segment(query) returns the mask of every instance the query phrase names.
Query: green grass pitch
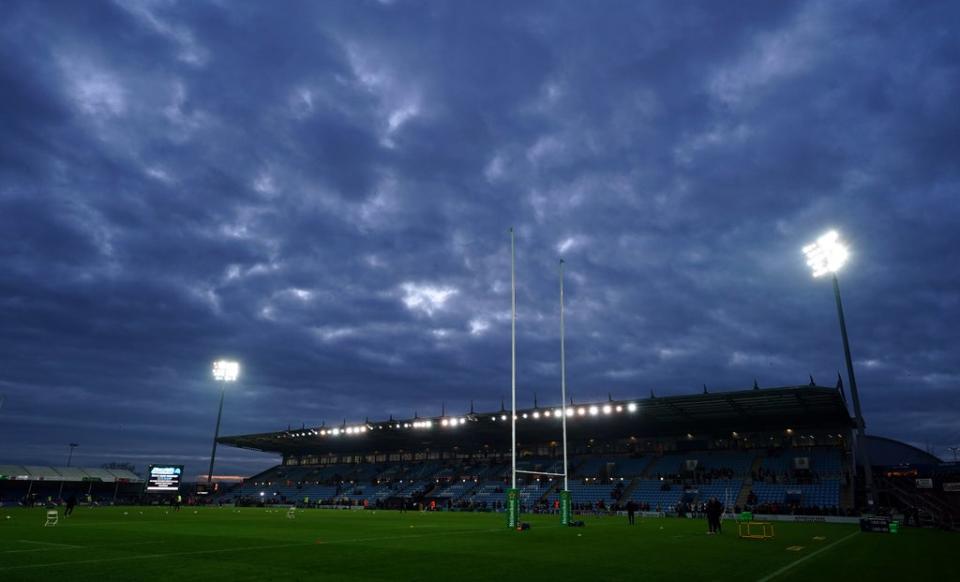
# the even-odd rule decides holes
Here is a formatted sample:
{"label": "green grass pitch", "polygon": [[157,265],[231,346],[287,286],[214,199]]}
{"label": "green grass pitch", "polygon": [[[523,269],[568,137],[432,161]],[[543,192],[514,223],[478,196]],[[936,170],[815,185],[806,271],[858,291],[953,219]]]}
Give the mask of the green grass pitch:
{"label": "green grass pitch", "polygon": [[705,521],[670,518],[642,518],[632,527],[621,517],[585,517],[585,528],[563,528],[554,516],[523,516],[533,527],[524,533],[506,529],[504,514],[305,510],[288,520],[285,509],[184,508],[178,513],[157,507],[80,508],[56,527],[43,528],[44,509],[0,509],[0,580],[134,581],[230,580],[373,580],[490,581],[519,580],[739,580],[922,580],[957,572],[954,562],[960,538],[955,534],[906,527],[898,534],[863,534],[849,525],[778,523],[774,540],[754,541],[737,539],[735,522],[726,522],[721,536],[707,536]]}

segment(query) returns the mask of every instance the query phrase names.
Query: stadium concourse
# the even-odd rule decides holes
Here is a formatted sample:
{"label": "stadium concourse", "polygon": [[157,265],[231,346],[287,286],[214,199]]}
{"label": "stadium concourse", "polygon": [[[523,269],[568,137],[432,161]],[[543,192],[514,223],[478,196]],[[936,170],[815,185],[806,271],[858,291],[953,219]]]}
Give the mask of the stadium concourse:
{"label": "stadium concourse", "polygon": [[[853,426],[841,388],[812,385],[705,394],[572,404],[567,408],[570,475],[569,485],[574,511],[602,512],[626,508],[631,501],[640,510],[667,513],[696,512],[709,498],[718,498],[730,513],[750,509],[760,512],[842,516],[856,515],[859,493],[852,443]],[[481,511],[503,510],[511,470],[509,417],[506,409],[492,412],[351,423],[219,438],[220,444],[281,454],[282,463],[223,493],[220,499],[246,505],[364,506],[372,508],[436,508]],[[563,473],[559,405],[517,410],[518,470],[538,472],[518,478],[522,512],[552,512],[557,510],[564,479],[549,474]]]}

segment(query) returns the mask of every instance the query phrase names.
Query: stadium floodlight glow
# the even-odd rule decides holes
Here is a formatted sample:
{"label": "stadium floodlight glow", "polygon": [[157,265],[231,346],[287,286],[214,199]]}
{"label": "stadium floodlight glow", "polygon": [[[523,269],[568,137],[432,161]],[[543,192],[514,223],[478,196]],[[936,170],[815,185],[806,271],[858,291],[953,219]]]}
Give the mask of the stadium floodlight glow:
{"label": "stadium floodlight glow", "polygon": [[460,418],[458,423],[462,425],[466,423],[466,418]]}
{"label": "stadium floodlight glow", "polygon": [[213,363],[212,371],[214,379],[220,383],[221,391],[216,425],[212,448],[210,463],[207,478],[208,485],[212,484],[212,479],[218,438],[222,415],[225,393],[226,383],[236,381],[239,375],[239,363],[235,361],[223,360],[219,360]]}
{"label": "stadium floodlight glow", "polygon": [[544,417],[550,417],[551,415],[551,411],[549,410],[547,410],[543,412]]}
{"label": "stadium floodlight glow", "polygon": [[602,408],[602,412],[605,414],[611,414],[613,409],[611,405],[604,405]]}
{"label": "stadium floodlight glow", "polygon": [[585,415],[586,413],[586,409],[582,407],[581,407],[577,409],[577,414],[581,416]]}
{"label": "stadium floodlight glow", "polygon": [[627,406],[627,410],[630,412],[635,412],[637,409],[637,405],[634,403],[629,403]]}
{"label": "stadium floodlight glow", "polygon": [[540,413],[538,412],[534,412],[533,411],[532,416],[535,419],[539,419],[540,417]]}
{"label": "stadium floodlight glow", "polygon": [[441,425],[444,426],[448,426],[449,422],[448,419],[445,418],[441,420]]}
{"label": "stadium floodlight glow", "polygon": [[590,406],[589,409],[589,413],[592,417],[593,416],[597,415],[599,412],[599,410],[597,406]]}
{"label": "stadium floodlight glow", "polygon": [[808,266],[812,269],[812,273],[815,278],[831,273],[837,272],[845,263],[850,255],[846,246],[839,239],[837,231],[831,230],[819,237],[815,242],[803,247],[803,252],[806,257]]}
{"label": "stadium floodlight glow", "polygon": [[527,413],[523,413],[522,416],[523,419],[527,419],[528,418],[528,414]]}
{"label": "stadium floodlight glow", "polygon": [[574,416],[575,412],[575,409],[573,408],[567,408],[566,411],[566,416],[570,417]]}
{"label": "stadium floodlight glow", "polygon": [[622,405],[617,405],[615,408],[616,412],[622,412],[623,409]]}
{"label": "stadium floodlight glow", "polygon": [[836,231],[831,230],[820,237],[813,243],[802,248],[815,279],[830,273],[834,293],[849,383],[849,389],[853,401],[857,435],[857,445],[860,462],[864,468],[864,482],[868,507],[872,509],[875,503],[875,494],[869,453],[866,445],[865,426],[858,392],[840,292],[837,272],[845,263],[849,256],[849,250],[840,240]]}
{"label": "stadium floodlight glow", "polygon": [[239,363],[234,361],[222,360],[214,362],[212,372],[216,381],[232,382],[237,380],[239,373]]}
{"label": "stadium floodlight glow", "polygon": [[506,421],[507,419],[507,415],[504,414],[500,416],[501,420]]}

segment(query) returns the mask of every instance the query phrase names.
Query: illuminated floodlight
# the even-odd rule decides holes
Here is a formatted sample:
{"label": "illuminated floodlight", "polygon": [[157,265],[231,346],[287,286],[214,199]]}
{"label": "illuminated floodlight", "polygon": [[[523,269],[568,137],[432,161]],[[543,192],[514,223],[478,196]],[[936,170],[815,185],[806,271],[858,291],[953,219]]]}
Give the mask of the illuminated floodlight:
{"label": "illuminated floodlight", "polygon": [[622,405],[617,405],[615,409],[617,413],[622,412],[623,408]]}
{"label": "illuminated floodlight", "polygon": [[214,362],[212,372],[216,381],[232,382],[237,380],[239,373],[239,363],[234,361],[222,360]]}
{"label": "illuminated floodlight", "polygon": [[507,421],[507,415],[503,414],[502,416],[501,414],[501,420],[505,421],[506,419]]}
{"label": "illuminated floodlight", "polygon": [[326,430],[321,430],[320,432],[321,436],[326,436],[327,432]]}
{"label": "illuminated floodlight", "polygon": [[567,408],[566,410],[566,414],[569,418],[570,417],[574,416],[575,413],[575,409],[573,408]]}
{"label": "illuminated floodlight", "polygon": [[460,418],[458,423],[462,425],[466,423],[466,419],[464,418]]}
{"label": "illuminated floodlight", "polygon": [[540,413],[538,412],[533,412],[532,415],[534,419],[539,419],[540,417]]}
{"label": "illuminated floodlight", "polygon": [[448,419],[445,418],[441,420],[441,425],[444,426],[448,426],[449,422]]}
{"label": "illuminated floodlight", "polygon": [[846,246],[839,239],[839,234],[832,230],[818,238],[815,242],[803,247],[803,252],[807,259],[807,263],[811,268],[814,277],[819,277],[829,273],[835,273],[844,265],[849,256],[849,252]]}
{"label": "illuminated floodlight", "polygon": [[340,434],[340,429],[336,428],[335,428],[330,431],[330,432],[332,435],[337,436]]}
{"label": "illuminated floodlight", "polygon": [[527,419],[528,418],[528,414],[527,413],[523,413],[522,416],[523,419]]}
{"label": "illuminated floodlight", "polygon": [[630,412],[635,412],[637,409],[637,405],[634,403],[629,403],[627,406],[627,410]]}
{"label": "illuminated floodlight", "polygon": [[605,414],[611,414],[613,409],[611,405],[604,405],[602,408],[602,412]]}
{"label": "illuminated floodlight", "polygon": [[550,417],[551,415],[551,411],[549,410],[547,410],[543,412],[544,417]]}
{"label": "illuminated floodlight", "polygon": [[586,409],[582,407],[581,407],[577,409],[577,414],[581,416],[585,415],[586,413]]}
{"label": "illuminated floodlight", "polygon": [[590,415],[594,416],[598,414],[599,410],[597,406],[591,406],[590,405],[589,410]]}

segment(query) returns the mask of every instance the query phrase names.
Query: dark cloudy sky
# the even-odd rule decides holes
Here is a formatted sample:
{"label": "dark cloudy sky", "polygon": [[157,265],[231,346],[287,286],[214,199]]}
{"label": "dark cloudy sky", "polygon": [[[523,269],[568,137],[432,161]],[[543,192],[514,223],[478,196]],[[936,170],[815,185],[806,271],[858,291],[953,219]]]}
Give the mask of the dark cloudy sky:
{"label": "dark cloudy sky", "polygon": [[[869,431],[936,449],[960,443],[960,316],[960,6],[954,2],[613,2],[421,2],[417,1],[263,2],[153,0],[141,2],[5,2],[0,27],[0,341],[0,462],[63,464],[69,441],[79,442],[78,463],[184,461],[193,474],[204,472],[218,403],[209,363],[222,355],[242,361],[242,381],[227,393],[223,435],[397,415],[477,408],[497,408],[509,391],[509,226],[517,228],[519,401],[554,401],[559,387],[557,258],[568,260],[568,384],[577,400],[702,391],[804,383],[834,384],[844,361],[829,280],[812,280],[799,248],[832,226],[851,244],[852,258],[840,276]],[[274,462],[272,457],[222,448],[218,472],[249,473]]]}

